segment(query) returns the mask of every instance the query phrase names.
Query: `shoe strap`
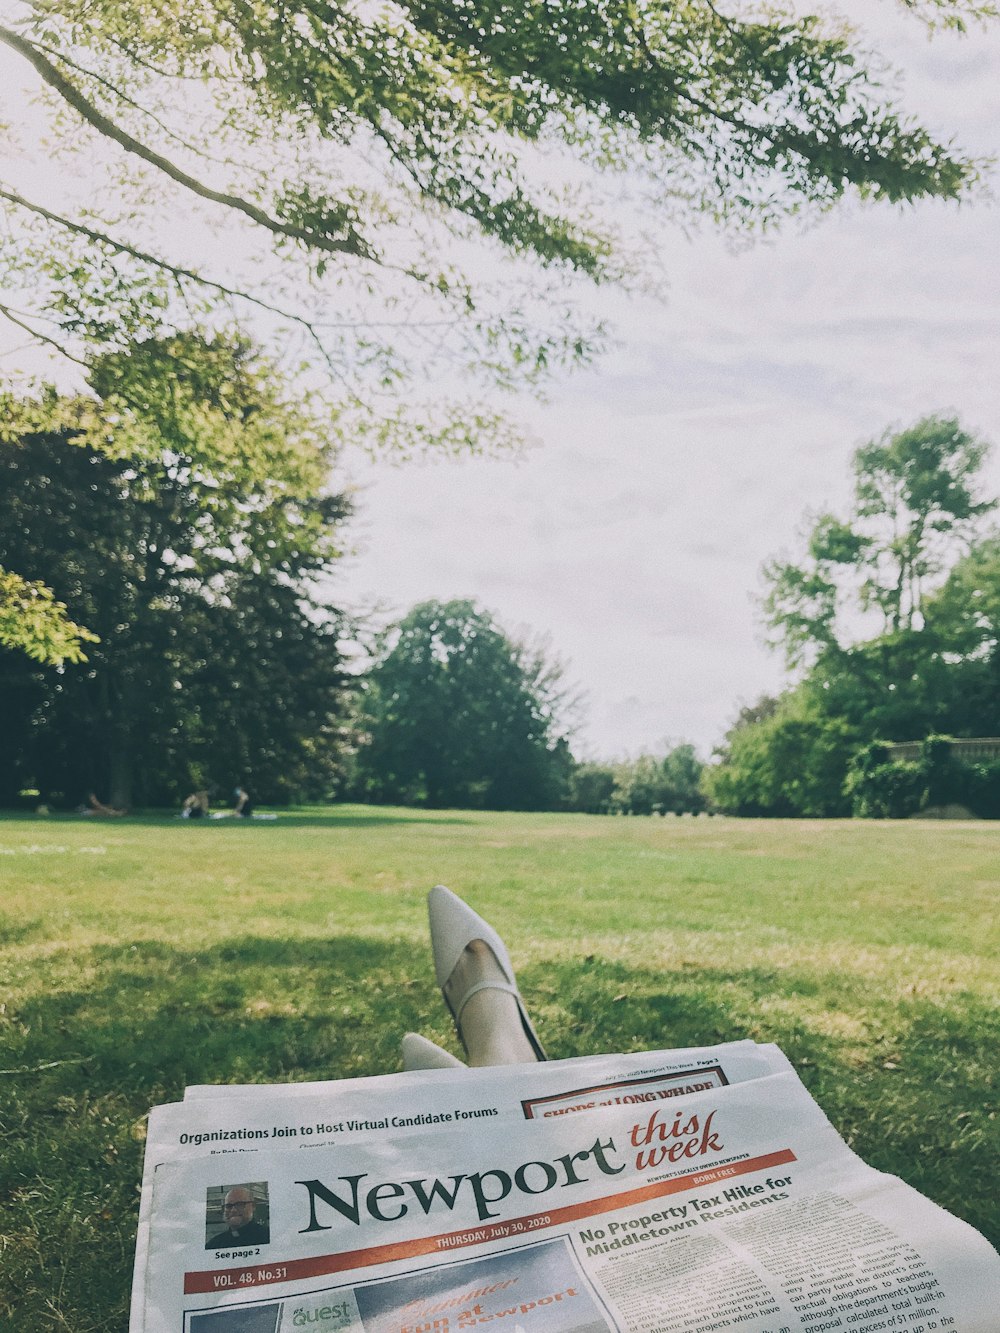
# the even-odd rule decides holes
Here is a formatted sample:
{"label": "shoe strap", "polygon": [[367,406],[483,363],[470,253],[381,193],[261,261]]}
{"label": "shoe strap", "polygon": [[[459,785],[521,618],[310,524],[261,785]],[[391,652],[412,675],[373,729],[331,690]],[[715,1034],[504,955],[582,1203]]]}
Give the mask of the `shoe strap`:
{"label": "shoe strap", "polygon": [[488,990],[500,991],[515,996],[520,1004],[520,995],[516,986],[500,981],[493,981],[481,982],[469,988],[462,997],[461,1003],[454,1014],[454,1020],[457,1026],[460,1022],[461,1015],[469,1000],[477,993]]}

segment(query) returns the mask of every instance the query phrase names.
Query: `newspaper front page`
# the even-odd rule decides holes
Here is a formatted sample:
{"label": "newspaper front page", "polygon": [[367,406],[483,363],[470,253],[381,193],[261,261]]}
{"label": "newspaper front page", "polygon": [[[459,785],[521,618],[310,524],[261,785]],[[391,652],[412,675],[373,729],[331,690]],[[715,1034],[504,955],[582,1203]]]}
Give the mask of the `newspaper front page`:
{"label": "newspaper front page", "polygon": [[[154,1148],[146,1261],[136,1273],[145,1331],[179,1333],[486,1333],[486,1325],[505,1324],[522,1333],[705,1333],[738,1328],[760,1333],[996,1333],[1000,1294],[1000,1259],[980,1235],[897,1180],[869,1169],[845,1145],[797,1078],[787,1070],[670,1095],[574,1097],[582,1085],[557,1091],[510,1071],[476,1071],[477,1090],[498,1112],[459,1122],[458,1080],[437,1078],[436,1123],[374,1130],[307,1148],[276,1133],[254,1149],[186,1156]],[[257,1229],[246,1245],[219,1229],[217,1204],[233,1190],[253,1199]],[[528,1096],[518,1115],[499,1111],[513,1084]]]}
{"label": "newspaper front page", "polygon": [[130,1333],[143,1333],[144,1317],[142,1296],[152,1202],[152,1184],[155,1166],[169,1160],[290,1144],[304,1148],[399,1135],[400,1131],[435,1126],[474,1132],[482,1120],[545,1120],[587,1109],[606,1101],[633,1105],[670,1098],[791,1069],[788,1060],[776,1045],[742,1040],[713,1046],[580,1058],[514,1067],[432,1070],[345,1080],[283,1085],[207,1085],[187,1089],[185,1102],[153,1108],[149,1118],[135,1262]]}

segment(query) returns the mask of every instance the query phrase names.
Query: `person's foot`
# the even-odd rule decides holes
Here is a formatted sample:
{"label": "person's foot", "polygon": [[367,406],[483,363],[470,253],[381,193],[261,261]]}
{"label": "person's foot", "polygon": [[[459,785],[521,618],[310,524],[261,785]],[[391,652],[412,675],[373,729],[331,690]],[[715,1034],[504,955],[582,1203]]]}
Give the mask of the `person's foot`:
{"label": "person's foot", "polygon": [[525,1012],[506,949],[496,932],[458,897],[440,885],[429,896],[430,921],[436,971],[441,988],[472,1067],[531,1062],[546,1058]]}
{"label": "person's foot", "polygon": [[518,995],[510,989],[503,970],[489,946],[483,940],[475,939],[465,948],[443,989],[446,999],[456,1018],[456,1025],[473,1067],[533,1062],[539,1059],[523,1028]]}
{"label": "person's foot", "polygon": [[401,1042],[402,1063],[404,1071],[450,1068],[466,1068],[464,1064],[446,1050],[420,1035],[415,1033],[406,1033]]}

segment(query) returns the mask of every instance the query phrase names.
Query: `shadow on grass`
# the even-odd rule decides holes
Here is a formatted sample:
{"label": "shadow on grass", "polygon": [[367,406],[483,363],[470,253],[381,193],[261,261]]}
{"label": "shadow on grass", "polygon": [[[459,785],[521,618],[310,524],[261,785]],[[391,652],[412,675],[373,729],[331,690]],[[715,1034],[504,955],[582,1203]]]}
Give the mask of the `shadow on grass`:
{"label": "shadow on grass", "polygon": [[46,923],[40,918],[14,920],[0,914],[0,946],[8,947],[26,944],[32,940],[44,937],[47,932]]}
{"label": "shadow on grass", "polygon": [[24,811],[0,810],[0,823],[29,823],[40,831],[69,824],[97,829],[137,826],[146,827],[174,827],[187,833],[214,828],[240,827],[246,829],[266,830],[281,827],[361,828],[370,826],[419,824],[432,825],[460,825],[471,822],[472,815],[421,812],[408,815],[393,811],[365,813],[344,812],[332,805],[322,813],[279,811],[276,819],[238,819],[234,818],[198,820],[183,819],[173,810],[140,811],[120,817],[93,817],[64,812],[57,812],[43,817]]}
{"label": "shadow on grass", "polygon": [[[384,1073],[398,1068],[398,1040],[406,1030],[419,1030],[456,1048],[424,954],[407,943],[360,937],[298,941],[250,936],[197,952],[156,942],[71,953],[47,960],[47,990],[10,1005],[0,1019],[5,1074],[0,1079],[0,1122],[4,1127],[0,1196],[9,1235],[0,1310],[23,1333],[70,1326],[78,1333],[109,1333],[125,1326],[145,1113],[153,1103],[179,1099],[189,1083],[283,1081]],[[992,1057],[1000,1038],[999,1017],[976,997],[959,992],[944,1005],[922,999],[890,1004],[877,981],[758,968],[650,970],[579,958],[524,970],[521,981],[551,1056],[704,1044],[747,1037],[779,1042],[838,1129],[868,1162],[902,1177],[987,1233],[992,1223],[992,1178],[982,1167],[988,1140]]]}

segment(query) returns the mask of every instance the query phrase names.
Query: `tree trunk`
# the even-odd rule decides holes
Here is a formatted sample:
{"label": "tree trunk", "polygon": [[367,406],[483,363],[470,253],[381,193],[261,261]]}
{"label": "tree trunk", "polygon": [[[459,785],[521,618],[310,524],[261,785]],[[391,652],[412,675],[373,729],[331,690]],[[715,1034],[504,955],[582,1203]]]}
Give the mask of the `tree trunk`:
{"label": "tree trunk", "polygon": [[118,809],[130,809],[132,804],[133,766],[131,740],[127,733],[113,730],[110,739],[109,751],[110,767],[110,787],[109,804]]}

